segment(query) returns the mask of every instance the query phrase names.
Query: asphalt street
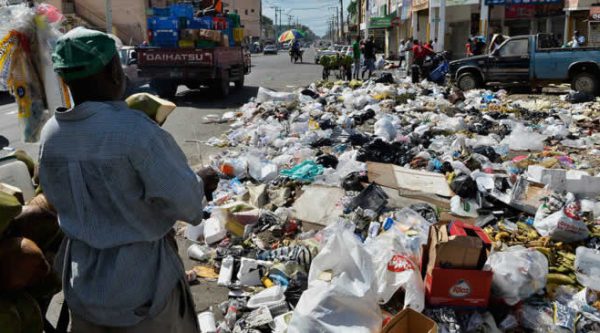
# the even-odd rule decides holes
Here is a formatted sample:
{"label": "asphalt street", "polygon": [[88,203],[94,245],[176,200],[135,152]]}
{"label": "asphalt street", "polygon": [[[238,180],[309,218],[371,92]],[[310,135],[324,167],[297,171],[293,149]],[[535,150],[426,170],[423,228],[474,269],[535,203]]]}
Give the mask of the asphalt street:
{"label": "asphalt street", "polygon": [[[229,111],[234,111],[255,96],[260,86],[281,91],[290,91],[308,85],[321,77],[321,67],[314,64],[314,54],[313,50],[306,50],[304,58],[305,63],[291,64],[287,52],[283,51],[276,55],[252,55],[252,61],[253,65],[251,74],[246,77],[246,86],[240,90],[231,89],[231,94],[226,100],[213,96],[209,89],[189,90],[181,85],[174,103],[178,105],[177,109],[173,112],[163,127],[172,134],[188,158],[189,163],[193,166],[208,163],[210,155],[219,151],[220,149],[207,146],[203,142],[214,136],[219,136],[226,132],[229,128],[227,124],[204,124],[203,119],[208,115],[221,115]],[[39,144],[24,143],[21,139],[17,116],[17,105],[3,93],[0,97],[0,134],[8,138],[13,148],[23,149],[37,159]],[[213,282],[201,282],[191,287],[198,313],[227,299],[228,289],[219,287]],[[190,243],[178,236],[180,254],[186,269],[190,269],[199,263],[187,258],[186,250]],[[63,295],[59,294],[55,298],[47,316],[49,320],[53,323],[57,320]]]}

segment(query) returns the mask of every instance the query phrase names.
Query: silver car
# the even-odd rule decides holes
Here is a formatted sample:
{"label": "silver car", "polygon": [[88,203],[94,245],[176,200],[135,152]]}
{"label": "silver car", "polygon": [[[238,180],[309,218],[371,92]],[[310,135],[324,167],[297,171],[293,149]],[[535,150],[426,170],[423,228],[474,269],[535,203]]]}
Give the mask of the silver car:
{"label": "silver car", "polygon": [[124,73],[126,77],[126,91],[128,94],[132,93],[139,88],[149,83],[150,80],[146,78],[140,78],[138,74],[137,58],[135,48],[132,46],[124,46],[119,49],[119,55]]}

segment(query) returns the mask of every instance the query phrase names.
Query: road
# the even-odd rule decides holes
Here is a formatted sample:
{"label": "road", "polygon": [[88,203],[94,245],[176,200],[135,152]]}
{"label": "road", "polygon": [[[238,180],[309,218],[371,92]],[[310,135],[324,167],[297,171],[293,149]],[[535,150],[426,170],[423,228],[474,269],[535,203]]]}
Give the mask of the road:
{"label": "road", "polygon": [[[221,115],[229,111],[234,111],[254,97],[260,86],[277,90],[292,90],[303,87],[320,78],[321,74],[321,67],[314,64],[314,53],[308,49],[304,58],[306,62],[302,64],[291,64],[287,52],[282,52],[278,55],[253,55],[252,59],[253,65],[251,74],[246,77],[246,86],[238,91],[233,89],[228,99],[220,99],[211,95],[210,89],[188,90],[184,87],[180,87],[174,102],[179,106],[171,115],[163,127],[172,134],[188,158],[190,165],[204,164],[208,163],[210,155],[216,153],[220,149],[207,146],[201,143],[214,136],[219,136],[228,130],[228,124],[203,124],[203,118],[210,114]],[[29,153],[32,157],[37,158],[39,145],[25,143],[21,140],[17,117],[17,105],[3,94],[0,98],[0,135],[6,136],[10,141],[12,147],[23,149]],[[201,282],[197,285],[191,287],[198,312],[227,299],[228,289],[218,287],[215,282]],[[188,259],[186,252],[189,242],[178,238],[180,254],[187,270],[198,264]],[[57,320],[62,297],[59,293],[55,298],[47,317],[53,323]]]}
{"label": "road", "polygon": [[[211,94],[210,90],[188,90],[184,86],[180,87],[175,102],[179,106],[163,127],[173,135],[188,157],[190,164],[195,165],[207,160],[209,155],[216,150],[198,143],[211,137],[219,135],[228,129],[227,124],[203,124],[202,120],[206,115],[213,114],[221,115],[226,112],[235,110],[255,96],[260,86],[278,90],[290,90],[307,85],[312,82],[318,80],[321,75],[321,71],[319,66],[314,65],[314,54],[311,50],[307,50],[304,64],[290,64],[287,52],[281,52],[276,56],[253,55],[252,59],[253,63],[252,73],[246,77],[246,86],[240,91],[233,90],[228,99],[220,99]],[[39,148],[37,144],[25,143],[21,140],[17,117],[17,106],[3,94],[0,98],[0,133],[9,139],[12,147],[26,150],[33,157],[37,156]]]}

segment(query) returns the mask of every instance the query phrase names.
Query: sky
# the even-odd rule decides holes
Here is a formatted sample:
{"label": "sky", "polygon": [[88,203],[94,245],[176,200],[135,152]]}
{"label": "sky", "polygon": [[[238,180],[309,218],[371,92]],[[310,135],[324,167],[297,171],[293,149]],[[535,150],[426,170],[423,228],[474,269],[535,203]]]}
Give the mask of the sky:
{"label": "sky", "polygon": [[[274,20],[275,16],[275,9],[271,7],[278,7],[283,9],[283,15],[282,24],[288,24],[288,14],[294,17],[294,23],[297,17],[300,23],[309,27],[319,36],[326,34],[329,26],[329,20],[336,11],[335,9],[329,9],[329,7],[340,7],[340,0],[262,0],[263,8],[263,15],[264,15]],[[351,0],[343,0],[344,10],[344,20],[346,20],[346,8]]]}

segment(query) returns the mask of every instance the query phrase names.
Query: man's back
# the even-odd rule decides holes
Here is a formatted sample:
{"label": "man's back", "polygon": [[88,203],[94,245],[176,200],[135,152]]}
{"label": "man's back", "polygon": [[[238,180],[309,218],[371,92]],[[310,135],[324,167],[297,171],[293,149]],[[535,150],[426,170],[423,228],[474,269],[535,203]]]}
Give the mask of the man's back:
{"label": "man's back", "polygon": [[177,219],[199,224],[202,216],[202,186],[188,166],[185,157],[171,136],[160,128],[141,112],[129,110],[124,102],[86,102],[67,112],[59,112],[48,122],[43,131],[40,152],[40,180],[45,193],[58,212],[60,225],[68,240],[58,256],[57,268],[63,272],[65,296],[73,312],[99,325],[129,326],[157,313],[184,274],[177,255],[164,238]]}
{"label": "man's back", "polygon": [[374,59],[375,58],[374,43],[370,40],[365,43],[364,52],[365,58],[372,59]]}

